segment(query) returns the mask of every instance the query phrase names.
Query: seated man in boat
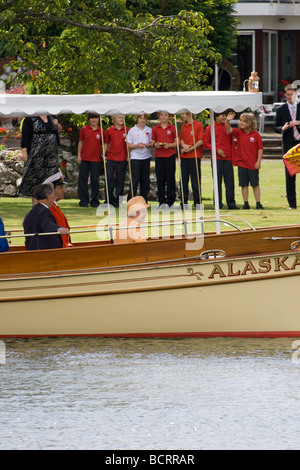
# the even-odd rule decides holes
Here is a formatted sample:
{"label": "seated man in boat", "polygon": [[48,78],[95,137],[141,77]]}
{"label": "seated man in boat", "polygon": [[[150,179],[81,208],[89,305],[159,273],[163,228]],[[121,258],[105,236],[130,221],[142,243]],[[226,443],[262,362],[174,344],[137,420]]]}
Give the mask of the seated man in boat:
{"label": "seated man in boat", "polygon": [[141,242],[146,241],[146,236],[144,231],[140,224],[144,222],[146,218],[148,205],[145,200],[142,196],[135,196],[128,201],[127,206],[127,219],[119,225],[119,230],[116,231],[115,243],[128,243]]}
{"label": "seated man in boat", "polygon": [[[50,209],[58,225],[65,228],[70,229],[68,221],[66,217],[63,213],[58,205],[59,200],[63,199],[65,192],[65,186],[66,184],[63,177],[63,175],[59,170],[59,172],[51,176],[45,180],[43,184],[53,183],[54,189],[54,193],[55,199],[53,204]],[[62,235],[63,248],[72,246],[69,235]]]}
{"label": "seated man in boat", "polygon": [[[5,252],[9,250],[9,246],[8,242],[6,238],[0,238],[0,252]],[[6,235],[5,228],[4,230],[4,225],[0,216],[0,236],[2,236]]]}
{"label": "seated man in boat", "polygon": [[[24,234],[36,234],[32,236],[25,237],[25,243],[27,250],[62,248],[63,244],[61,235],[69,235],[69,229],[60,226],[56,221],[50,209],[53,204],[55,196],[54,195],[54,187],[52,183],[47,184],[42,184],[37,186],[34,191],[34,197],[37,201],[37,202],[25,217],[23,222]],[[56,233],[56,235],[38,235],[44,233],[49,233],[51,232]]]}

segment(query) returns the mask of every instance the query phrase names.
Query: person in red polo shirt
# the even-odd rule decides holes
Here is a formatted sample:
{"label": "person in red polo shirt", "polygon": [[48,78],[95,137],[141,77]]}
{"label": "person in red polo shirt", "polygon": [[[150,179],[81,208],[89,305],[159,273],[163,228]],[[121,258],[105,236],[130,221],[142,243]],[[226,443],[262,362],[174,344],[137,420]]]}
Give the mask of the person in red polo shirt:
{"label": "person in red polo shirt", "polygon": [[[189,190],[188,189],[189,177],[191,177],[192,188],[194,204],[196,206],[200,204],[201,186],[201,164],[203,140],[204,131],[202,123],[196,121],[191,113],[187,111],[181,114],[183,121],[181,128],[180,138],[181,150],[180,159],[181,157],[181,170],[184,201],[181,201],[181,208],[188,203]],[[196,159],[195,156],[195,151],[196,153]]]}
{"label": "person in red polo shirt", "polygon": [[155,150],[155,167],[157,182],[157,187],[158,199],[160,208],[164,208],[167,203],[169,207],[174,205],[176,194],[176,184],[175,180],[176,160],[175,151],[178,143],[175,126],[169,123],[170,116],[168,112],[160,111],[158,116],[160,123],[152,128],[152,138],[151,142]]}
{"label": "person in red polo shirt", "polygon": [[[224,179],[226,198],[228,209],[236,210],[240,208],[236,205],[235,198],[234,174],[233,167],[233,160],[235,153],[235,148],[232,134],[225,129],[225,124],[227,113],[215,113],[214,115],[215,123],[214,121],[215,134],[217,166],[218,191],[219,195],[219,206],[221,210],[223,208],[222,195],[222,180]],[[211,128],[208,124],[204,134],[204,147],[211,151]]]}
{"label": "person in red polo shirt", "polygon": [[129,128],[125,128],[123,115],[116,115],[112,117],[113,125],[106,130],[104,138],[104,153],[106,156],[106,168],[109,202],[111,204],[115,207],[119,207],[119,197],[123,195],[127,164],[127,153],[126,138]]}
{"label": "person in red polo shirt", "polygon": [[227,130],[237,139],[237,145],[236,162],[238,169],[239,185],[241,186],[244,203],[243,209],[250,209],[248,200],[249,192],[249,183],[252,187],[256,203],[256,209],[263,210],[264,208],[260,201],[259,170],[261,167],[261,163],[263,155],[263,144],[261,136],[256,129],[257,125],[255,117],[253,113],[243,113],[240,115],[239,128],[232,128],[230,122],[235,116],[235,112],[230,112],[227,116],[225,124]]}
{"label": "person in red polo shirt", "polygon": [[[99,207],[99,187],[100,165],[102,146],[101,132],[99,124],[99,117],[97,114],[89,113],[88,116],[89,124],[83,127],[80,132],[77,157],[79,166],[78,187],[79,207],[88,207],[89,203],[93,207]],[[88,180],[90,175],[91,187],[91,197],[89,197]]]}

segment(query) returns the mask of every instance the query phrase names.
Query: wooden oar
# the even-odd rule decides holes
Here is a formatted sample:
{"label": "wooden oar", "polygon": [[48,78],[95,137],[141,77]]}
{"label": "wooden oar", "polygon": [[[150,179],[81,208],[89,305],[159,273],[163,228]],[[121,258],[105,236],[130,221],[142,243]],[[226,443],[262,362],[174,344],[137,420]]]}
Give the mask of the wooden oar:
{"label": "wooden oar", "polygon": [[195,146],[196,144],[194,128],[193,121],[193,116],[191,113],[191,119],[192,131],[194,147],[195,160],[196,172],[197,176],[197,180],[199,195],[199,202],[201,205],[201,191],[200,180],[197,155],[197,151]]}
{"label": "wooden oar", "polygon": [[[104,172],[105,180],[106,196],[108,208],[108,212],[109,220],[110,222],[110,207],[108,189],[107,177],[106,168],[106,162],[104,146],[104,138],[102,122],[102,115],[100,115],[100,121],[101,135],[103,152]],[[113,243],[113,234],[112,227],[110,227],[110,239],[112,245]]]}
{"label": "wooden oar", "polygon": [[125,136],[126,140],[127,158],[129,170],[130,183],[131,189],[131,197],[134,197],[133,191],[132,174],[131,168],[130,153],[128,144],[127,139],[127,132],[126,125],[125,114],[124,116],[124,120]]}
{"label": "wooden oar", "polygon": [[182,206],[184,218],[184,228],[186,238],[187,236],[187,227],[185,221],[186,218],[185,213],[185,206],[183,192],[182,176],[181,167],[181,161],[179,143],[178,130],[177,125],[177,121],[176,114],[174,114],[175,129],[176,133],[177,146],[177,150],[179,162],[179,166],[180,182],[181,196]]}

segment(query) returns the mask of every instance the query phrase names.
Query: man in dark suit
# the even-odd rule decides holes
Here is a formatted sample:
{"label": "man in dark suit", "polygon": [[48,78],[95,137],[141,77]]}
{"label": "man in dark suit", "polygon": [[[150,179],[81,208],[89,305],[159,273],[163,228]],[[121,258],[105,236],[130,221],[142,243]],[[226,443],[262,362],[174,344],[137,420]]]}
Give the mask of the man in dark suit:
{"label": "man in dark suit", "polygon": [[[33,195],[37,202],[25,217],[23,222],[24,232],[26,234],[35,234],[37,236],[25,237],[26,250],[36,250],[45,249],[62,248],[63,244],[61,235],[65,235],[69,234],[69,229],[65,228],[59,226],[51,212],[50,209],[54,201],[54,187],[52,183],[47,184],[41,184],[36,187]],[[51,232],[57,233],[57,235],[42,235],[38,236],[37,234],[45,233],[49,233]]]}
{"label": "man in dark suit", "polygon": [[[288,102],[277,108],[276,115],[276,120],[274,130],[278,133],[282,133],[283,155],[294,146],[300,143],[300,104],[296,105],[296,95],[297,97],[296,88],[292,85],[287,85],[285,88],[285,95]],[[296,198],[296,175],[292,176],[291,177],[285,166],[286,182],[286,191],[290,209],[296,209],[297,205]]]}

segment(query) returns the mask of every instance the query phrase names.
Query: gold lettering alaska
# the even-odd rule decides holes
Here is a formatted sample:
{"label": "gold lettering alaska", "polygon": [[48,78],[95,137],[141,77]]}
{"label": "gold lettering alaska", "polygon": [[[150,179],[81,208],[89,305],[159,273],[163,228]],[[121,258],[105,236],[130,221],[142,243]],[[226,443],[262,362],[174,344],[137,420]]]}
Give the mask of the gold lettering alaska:
{"label": "gold lettering alaska", "polygon": [[300,254],[295,256],[289,256],[269,258],[265,258],[258,260],[245,260],[243,266],[238,268],[236,266],[237,263],[232,262],[217,264],[219,263],[214,263],[210,274],[208,277],[210,279],[214,279],[216,275],[220,278],[232,277],[249,275],[265,274],[271,272],[281,272],[295,270],[297,266],[300,266]]}

